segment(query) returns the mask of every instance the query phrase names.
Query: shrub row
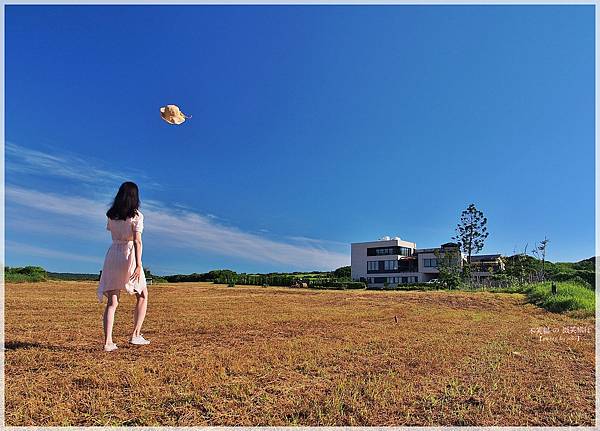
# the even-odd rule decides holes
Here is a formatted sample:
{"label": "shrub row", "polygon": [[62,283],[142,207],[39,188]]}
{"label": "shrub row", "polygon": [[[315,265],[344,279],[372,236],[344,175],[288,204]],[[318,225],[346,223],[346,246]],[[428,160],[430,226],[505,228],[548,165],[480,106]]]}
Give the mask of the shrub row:
{"label": "shrub row", "polygon": [[215,277],[212,281],[217,284],[225,284],[234,283],[240,285],[255,285],[260,286],[265,285],[290,286],[295,282],[296,278],[292,276],[276,275],[273,276],[259,275],[235,274],[226,276]]}
{"label": "shrub row", "polygon": [[5,282],[34,282],[43,281],[48,279],[48,275],[45,269],[41,267],[35,266],[28,266],[24,267],[5,267]]}
{"label": "shrub row", "polygon": [[371,286],[367,287],[368,290],[389,290],[393,291],[398,290],[430,290],[441,289],[444,287],[438,284],[424,283],[412,283],[410,284],[399,284],[396,286],[381,287]]}
{"label": "shrub row", "polygon": [[331,281],[326,279],[324,280],[314,279],[316,280],[311,280],[307,283],[309,288],[320,289],[365,289],[366,287],[365,283],[361,282],[349,281]]}
{"label": "shrub row", "polygon": [[47,274],[49,279],[54,280],[59,280],[80,281],[99,281],[99,274],[90,274],[68,273],[64,273],[48,272]]}
{"label": "shrub row", "polygon": [[227,284],[267,286],[272,286],[295,287],[297,283],[305,283],[307,288],[322,289],[363,289],[367,286],[363,282],[347,281],[334,278],[307,278],[299,279],[293,276],[278,275],[272,276],[246,275],[241,274],[236,277],[218,278],[213,281],[218,284]]}

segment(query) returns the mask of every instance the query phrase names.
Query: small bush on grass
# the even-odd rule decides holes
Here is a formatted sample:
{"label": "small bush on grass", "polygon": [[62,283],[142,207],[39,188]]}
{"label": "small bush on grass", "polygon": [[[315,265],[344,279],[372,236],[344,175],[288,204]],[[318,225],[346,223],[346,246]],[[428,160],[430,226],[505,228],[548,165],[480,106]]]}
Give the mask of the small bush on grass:
{"label": "small bush on grass", "polygon": [[24,267],[5,267],[5,282],[37,282],[44,281],[48,279],[48,275],[45,269],[41,267],[37,266],[28,266]]}
{"label": "small bush on grass", "polygon": [[167,279],[162,277],[156,276],[154,275],[152,278],[152,280],[153,284],[168,283],[169,283]]}
{"label": "small bush on grass", "polygon": [[367,286],[363,282],[345,281],[341,281],[321,280],[315,279],[317,280],[309,280],[308,285],[309,288],[322,289],[363,289]]}
{"label": "small bush on grass", "polygon": [[421,291],[442,289],[442,286],[440,284],[428,283],[412,283],[410,284],[403,284],[393,285],[389,287],[381,287],[371,286],[366,289],[371,290],[375,290],[398,291],[405,291],[416,290]]}
{"label": "small bush on grass", "polygon": [[578,315],[593,315],[595,311],[595,298],[593,290],[579,283],[567,282],[563,282],[557,283],[557,295],[551,293],[551,282],[544,282],[531,285],[525,291],[529,301],[550,311],[555,312],[570,312],[579,310]]}
{"label": "small bush on grass", "polygon": [[315,279],[313,280],[308,280],[308,287],[312,289],[363,289],[367,286],[361,281],[335,281],[328,279]]}

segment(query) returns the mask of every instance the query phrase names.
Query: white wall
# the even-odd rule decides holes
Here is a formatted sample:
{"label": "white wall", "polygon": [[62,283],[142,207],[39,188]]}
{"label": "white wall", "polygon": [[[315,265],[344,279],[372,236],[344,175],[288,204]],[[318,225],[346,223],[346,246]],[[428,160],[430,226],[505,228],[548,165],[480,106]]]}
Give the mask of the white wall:
{"label": "white wall", "polygon": [[[414,250],[416,248],[416,244],[408,241],[391,239],[392,240],[385,240],[368,242],[356,243],[351,243],[351,275],[352,279],[357,280],[362,277],[367,278],[367,260],[377,261],[382,260],[389,260],[397,258],[397,255],[367,256],[367,248],[378,247],[383,247],[400,246],[410,248]],[[377,274],[377,276],[393,276],[396,274]],[[369,276],[376,276],[373,274],[369,274]]]}
{"label": "white wall", "polygon": [[426,274],[438,274],[439,272],[438,268],[436,267],[425,267],[424,264],[424,259],[436,259],[436,257],[434,253],[419,253],[418,258],[418,268],[421,273]]}

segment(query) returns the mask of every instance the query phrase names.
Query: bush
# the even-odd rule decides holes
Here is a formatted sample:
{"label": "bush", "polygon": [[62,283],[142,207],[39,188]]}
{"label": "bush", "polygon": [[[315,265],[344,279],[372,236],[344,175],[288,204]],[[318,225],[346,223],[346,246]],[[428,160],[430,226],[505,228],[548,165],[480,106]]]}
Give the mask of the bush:
{"label": "bush", "polygon": [[235,287],[235,283],[234,282],[230,282],[226,285],[229,287]]}
{"label": "bush", "polygon": [[580,284],[569,282],[561,282],[557,283],[557,295],[552,295],[550,282],[533,284],[525,290],[529,301],[550,311],[555,312],[561,312],[582,310],[589,315],[593,315],[595,311],[595,294],[593,290]]}
{"label": "bush", "polygon": [[364,282],[346,281],[337,281],[330,279],[318,279],[314,279],[308,280],[308,288],[331,289],[362,289],[366,288],[366,284]]}
{"label": "bush", "polygon": [[351,275],[351,266],[346,266],[338,268],[333,272],[334,277],[342,279],[350,279]]}
{"label": "bush", "polygon": [[41,267],[37,266],[28,266],[24,267],[5,267],[5,282],[37,282],[44,281],[48,279],[48,275],[45,269]]}
{"label": "bush", "polygon": [[588,271],[582,270],[584,271],[565,272],[561,272],[553,274],[549,277],[551,280],[559,282],[573,282],[587,285],[591,287],[595,286],[595,271]]}
{"label": "bush", "polygon": [[595,281],[591,283],[590,283],[585,279],[580,276],[574,276],[570,281],[573,283],[583,285],[588,288],[596,290],[595,289]]}
{"label": "bush", "polygon": [[243,273],[239,274],[233,273],[235,275],[228,274],[220,276],[212,280],[215,284],[226,284],[231,281],[232,281],[239,285],[254,285],[259,286],[263,285],[284,286],[290,286],[296,281],[296,277],[289,275],[284,275],[276,274],[272,275],[266,274],[268,275],[247,274]]}
{"label": "bush", "polygon": [[432,283],[413,283],[409,284],[401,284],[395,285],[391,287],[380,287],[370,286],[366,288],[369,290],[381,290],[400,291],[417,290],[421,291],[428,290],[436,290],[441,288],[441,283],[436,284]]}
{"label": "bush", "polygon": [[195,282],[210,281],[207,274],[192,273],[187,275],[183,274],[171,275],[164,276],[164,279],[171,283],[186,282]]}
{"label": "bush", "polygon": [[168,281],[166,278],[157,276],[153,276],[152,279],[153,283],[156,284],[164,283],[168,283]]}
{"label": "bush", "polygon": [[349,289],[364,289],[366,288],[366,284],[363,282],[346,282],[346,288]]}

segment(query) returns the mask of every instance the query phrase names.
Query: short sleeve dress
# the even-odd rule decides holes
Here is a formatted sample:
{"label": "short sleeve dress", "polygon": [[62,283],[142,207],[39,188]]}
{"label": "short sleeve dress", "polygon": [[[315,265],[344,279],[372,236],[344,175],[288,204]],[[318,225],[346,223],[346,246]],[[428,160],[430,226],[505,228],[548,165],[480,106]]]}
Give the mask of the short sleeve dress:
{"label": "short sleeve dress", "polygon": [[144,227],[144,218],[142,212],[138,211],[134,217],[123,220],[115,220],[108,218],[106,229],[111,232],[112,239],[112,243],[106,254],[97,291],[98,302],[102,302],[105,292],[112,290],[120,290],[124,289],[130,294],[141,293],[146,286],[146,281],[144,272],[142,271],[138,282],[130,281],[131,276],[135,270],[136,264],[135,249],[133,241],[134,237],[134,232],[142,232]]}

